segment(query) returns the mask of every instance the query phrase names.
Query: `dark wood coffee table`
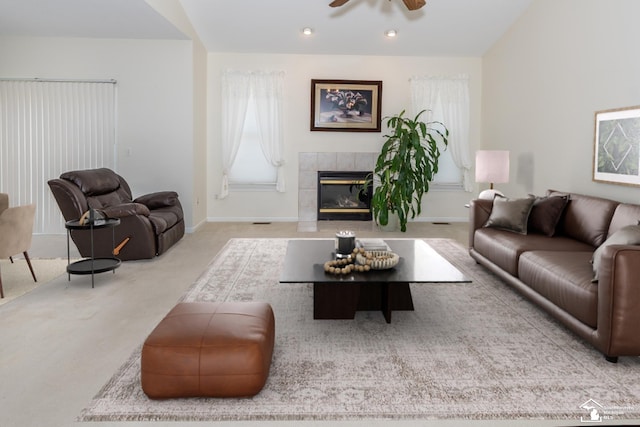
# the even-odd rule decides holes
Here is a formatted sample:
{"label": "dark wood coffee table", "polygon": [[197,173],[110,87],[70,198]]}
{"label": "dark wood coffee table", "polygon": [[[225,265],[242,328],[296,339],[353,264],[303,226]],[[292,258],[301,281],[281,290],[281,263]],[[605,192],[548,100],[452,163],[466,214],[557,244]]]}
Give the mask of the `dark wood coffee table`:
{"label": "dark wood coffee table", "polygon": [[280,283],[314,283],[314,319],[353,319],[357,311],[381,310],[387,322],[391,323],[391,311],[396,310],[414,310],[409,283],[453,283],[470,282],[470,280],[422,240],[406,239],[384,239],[391,249],[401,257],[398,265],[388,270],[372,270],[368,272],[337,275],[325,273],[324,262],[334,259],[334,239],[317,239],[313,240],[289,240]]}

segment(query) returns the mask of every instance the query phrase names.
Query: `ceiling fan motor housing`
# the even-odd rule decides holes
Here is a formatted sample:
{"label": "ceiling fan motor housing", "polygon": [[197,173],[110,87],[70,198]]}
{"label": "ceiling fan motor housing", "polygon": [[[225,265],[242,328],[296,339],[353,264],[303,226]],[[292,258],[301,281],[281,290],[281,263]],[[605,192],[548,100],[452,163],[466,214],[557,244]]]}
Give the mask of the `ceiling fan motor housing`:
{"label": "ceiling fan motor housing", "polygon": [[[426,5],[426,0],[403,0],[403,4],[404,3],[408,10],[417,10]],[[334,0],[328,5],[331,7],[338,7],[342,6],[350,0]]]}

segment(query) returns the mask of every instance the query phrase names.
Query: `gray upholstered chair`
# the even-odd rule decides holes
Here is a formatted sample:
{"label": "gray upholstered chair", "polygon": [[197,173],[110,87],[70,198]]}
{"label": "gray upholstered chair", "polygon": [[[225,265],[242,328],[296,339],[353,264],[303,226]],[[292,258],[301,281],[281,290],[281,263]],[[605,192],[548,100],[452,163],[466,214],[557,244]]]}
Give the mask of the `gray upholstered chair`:
{"label": "gray upholstered chair", "polygon": [[[23,254],[31,272],[33,278],[37,283],[37,280],[27,252],[31,247],[35,209],[35,205],[33,204],[15,207],[9,207],[9,200],[8,195],[4,193],[0,193],[0,259],[5,258],[9,258],[13,264],[13,255],[21,253]],[[4,298],[4,293],[2,284],[1,271],[0,273],[0,298]]]}

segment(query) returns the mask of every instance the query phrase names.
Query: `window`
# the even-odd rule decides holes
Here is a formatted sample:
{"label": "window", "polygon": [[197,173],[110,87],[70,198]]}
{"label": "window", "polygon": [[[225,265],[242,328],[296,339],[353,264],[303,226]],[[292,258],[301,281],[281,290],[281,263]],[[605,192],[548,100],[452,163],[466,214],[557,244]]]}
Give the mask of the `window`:
{"label": "window", "polygon": [[413,109],[416,113],[423,110],[427,110],[426,121],[439,121],[445,124],[449,131],[448,146],[441,153],[438,165],[440,169],[433,182],[433,189],[463,189],[467,191],[472,191],[473,187],[469,149],[469,105],[468,76],[463,75],[451,77],[412,77],[410,83]]}
{"label": "window", "polygon": [[283,169],[284,163],[284,150],[282,126],[283,120],[282,109],[284,72],[242,72],[230,70],[223,73],[222,84],[222,160],[223,166],[221,191],[218,198],[227,198],[230,189],[248,188],[253,190],[257,187],[272,188],[279,192],[285,192],[285,186]]}
{"label": "window", "polygon": [[[463,189],[463,175],[461,170],[456,164],[452,155],[452,149],[444,145],[444,143],[439,143],[439,147],[441,151],[438,163],[438,172],[434,177],[432,184],[432,190]],[[442,112],[443,111],[441,99],[437,97],[431,110],[431,114],[427,116],[430,121],[434,121],[446,123],[445,119]],[[444,132],[444,127],[437,125],[433,125],[435,127]]]}
{"label": "window", "polygon": [[229,171],[229,185],[232,190],[253,189],[253,190],[262,188],[275,190],[277,174],[277,169],[266,158],[260,143],[260,139],[255,102],[254,96],[250,96],[247,107],[241,139],[235,159]]}

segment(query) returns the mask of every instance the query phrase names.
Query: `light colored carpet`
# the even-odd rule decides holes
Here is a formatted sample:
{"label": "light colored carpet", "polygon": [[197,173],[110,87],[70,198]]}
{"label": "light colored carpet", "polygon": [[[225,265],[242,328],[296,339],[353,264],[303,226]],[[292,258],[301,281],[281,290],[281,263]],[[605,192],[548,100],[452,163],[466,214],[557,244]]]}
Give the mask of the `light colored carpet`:
{"label": "light colored carpet", "polygon": [[59,276],[66,273],[67,259],[34,259],[30,257],[34,272],[36,276],[37,282],[34,281],[26,261],[22,256],[15,256],[12,264],[9,259],[4,259],[0,260],[0,272],[2,279],[2,283],[5,297],[0,300],[0,305],[5,304],[25,294]]}
{"label": "light colored carpet", "polygon": [[359,312],[354,320],[312,320],[312,286],[305,284],[279,284],[278,280],[287,244],[287,239],[231,239],[184,297],[185,301],[265,300],[273,306],[276,318],[276,342],[270,376],[262,392],[251,399],[178,399],[154,401],[146,398],[140,387],[139,349],[120,368],[78,418],[82,421],[127,421],[314,420],[386,419],[524,419],[577,420],[588,417],[588,411],[579,407],[591,398],[602,406],[600,414],[615,413],[615,419],[640,418],[640,358],[621,357],[619,364],[609,364],[599,353],[577,338],[474,262],[463,247],[446,239],[427,239],[428,243],[473,280],[470,284],[446,284],[412,285],[415,312],[393,312],[393,323],[386,324],[380,312]]}

